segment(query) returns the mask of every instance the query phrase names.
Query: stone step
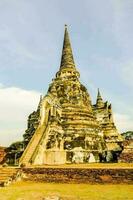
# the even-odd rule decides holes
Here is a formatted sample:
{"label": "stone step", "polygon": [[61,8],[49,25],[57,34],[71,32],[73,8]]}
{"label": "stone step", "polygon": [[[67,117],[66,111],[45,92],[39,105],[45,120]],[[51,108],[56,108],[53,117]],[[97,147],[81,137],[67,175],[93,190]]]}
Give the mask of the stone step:
{"label": "stone step", "polygon": [[0,167],[0,187],[8,186],[8,185],[14,181],[19,179],[21,176],[20,169],[18,168]]}
{"label": "stone step", "polygon": [[94,126],[98,126],[98,123],[92,120],[86,121],[88,120],[81,120],[75,119],[77,120],[73,119],[75,120],[70,119],[72,120],[67,120],[65,121],[64,119],[63,124],[64,124],[68,125],[66,124],[70,125],[68,124],[73,125],[83,125]]}
{"label": "stone step", "polygon": [[62,111],[62,115],[70,115],[74,116],[72,115],[84,116],[93,117],[92,113],[89,113],[85,111],[81,111],[73,110],[75,111],[68,110],[64,110],[66,111]]}
{"label": "stone step", "polygon": [[81,115],[83,116],[75,115],[62,115],[61,120],[65,119],[69,120],[73,119],[72,120],[80,119],[81,120],[87,120],[94,121],[94,118],[92,118],[88,116],[85,116]]}

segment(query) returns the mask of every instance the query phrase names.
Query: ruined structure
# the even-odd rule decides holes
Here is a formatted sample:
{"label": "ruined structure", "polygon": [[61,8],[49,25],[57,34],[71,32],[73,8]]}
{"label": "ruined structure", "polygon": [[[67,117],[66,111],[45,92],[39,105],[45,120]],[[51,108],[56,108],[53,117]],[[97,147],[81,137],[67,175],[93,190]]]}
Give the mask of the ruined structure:
{"label": "ruined structure", "polygon": [[129,163],[133,163],[133,131],[128,131],[126,132],[125,132],[121,134],[124,138],[123,145],[123,150],[119,157],[119,161],[118,159],[119,162]]}
{"label": "ruined structure", "polygon": [[97,100],[95,105],[92,105],[90,96],[85,86],[80,83],[79,79],[80,75],[75,66],[73,55],[67,28],[65,26],[65,31],[63,47],[60,68],[52,82],[49,86],[46,96],[41,97],[37,110],[30,115],[28,121],[28,127],[24,135],[25,149],[20,159],[19,164],[28,166],[29,165],[57,164],[72,163],[78,163],[99,162],[108,161],[111,152],[117,152],[121,151],[120,144],[122,140],[114,124],[113,120],[111,104],[103,101],[98,89],[98,93]]}
{"label": "ruined structure", "polygon": [[0,164],[3,164],[5,161],[6,151],[6,147],[4,147],[0,146]]}

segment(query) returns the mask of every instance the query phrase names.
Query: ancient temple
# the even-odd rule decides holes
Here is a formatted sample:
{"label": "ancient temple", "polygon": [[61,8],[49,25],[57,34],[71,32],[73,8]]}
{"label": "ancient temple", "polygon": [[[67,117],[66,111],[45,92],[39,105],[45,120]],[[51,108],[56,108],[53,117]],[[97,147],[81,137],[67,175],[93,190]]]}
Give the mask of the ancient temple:
{"label": "ancient temple", "polygon": [[121,145],[122,139],[116,128],[114,123],[111,104],[103,101],[99,89],[96,104],[92,105],[90,96],[85,86],[79,81],[80,75],[76,68],[74,60],[70,41],[67,26],[65,26],[65,30],[62,54],[60,66],[59,70],[49,86],[47,93],[44,97],[41,97],[37,110],[30,115],[28,119],[28,126],[24,136],[25,149],[18,163],[25,166],[32,165],[54,164],[75,163],[101,162],[108,161],[108,158],[112,152],[116,154],[121,151]]}

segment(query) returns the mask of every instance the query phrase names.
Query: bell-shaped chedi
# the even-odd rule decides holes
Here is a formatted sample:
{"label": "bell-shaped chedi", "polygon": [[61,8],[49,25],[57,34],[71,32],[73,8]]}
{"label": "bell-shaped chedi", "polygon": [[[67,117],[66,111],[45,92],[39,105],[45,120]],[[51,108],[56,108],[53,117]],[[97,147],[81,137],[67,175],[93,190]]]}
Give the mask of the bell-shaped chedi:
{"label": "bell-shaped chedi", "polygon": [[109,101],[104,102],[99,89],[98,90],[98,91],[96,103],[97,104],[93,105],[93,112],[102,129],[103,133],[104,140],[105,140],[108,151],[119,151],[117,152],[121,151],[121,147],[120,145],[123,139],[122,138],[120,134],[119,134],[117,129],[114,123],[113,117],[112,106],[112,105],[107,102]]}
{"label": "bell-shaped chedi", "polygon": [[[20,164],[27,165],[59,164],[69,163],[98,162],[105,158],[107,150],[106,142],[103,136],[104,129],[97,117],[96,110],[100,108],[106,106],[102,99],[99,91],[96,106],[92,106],[91,99],[89,94],[85,86],[81,84],[79,79],[80,75],[76,68],[73,56],[71,45],[67,28],[65,25],[65,30],[63,46],[60,66],[59,70],[49,86],[47,94],[42,98],[40,102],[36,113],[39,113],[39,115],[36,120],[38,125],[35,129],[34,133],[31,138],[19,162]],[[109,109],[110,114],[111,116],[111,110]]]}

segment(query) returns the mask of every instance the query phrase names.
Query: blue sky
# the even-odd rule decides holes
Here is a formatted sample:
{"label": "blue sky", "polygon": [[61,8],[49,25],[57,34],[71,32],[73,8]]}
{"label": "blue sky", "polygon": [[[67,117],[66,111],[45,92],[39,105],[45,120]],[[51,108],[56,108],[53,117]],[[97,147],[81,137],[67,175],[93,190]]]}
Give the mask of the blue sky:
{"label": "blue sky", "polygon": [[37,107],[40,94],[46,94],[47,88],[55,74],[59,70],[64,30],[64,24],[68,25],[76,65],[81,75],[81,81],[87,88],[92,98],[92,102],[95,103],[97,88],[99,87],[102,95],[105,100],[109,100],[113,106],[115,120],[119,131],[133,130],[133,108],[132,104],[133,100],[133,38],[133,0],[127,0],[69,0],[0,0],[0,145],[8,145],[13,141],[21,139],[26,127],[26,122],[28,114]]}

